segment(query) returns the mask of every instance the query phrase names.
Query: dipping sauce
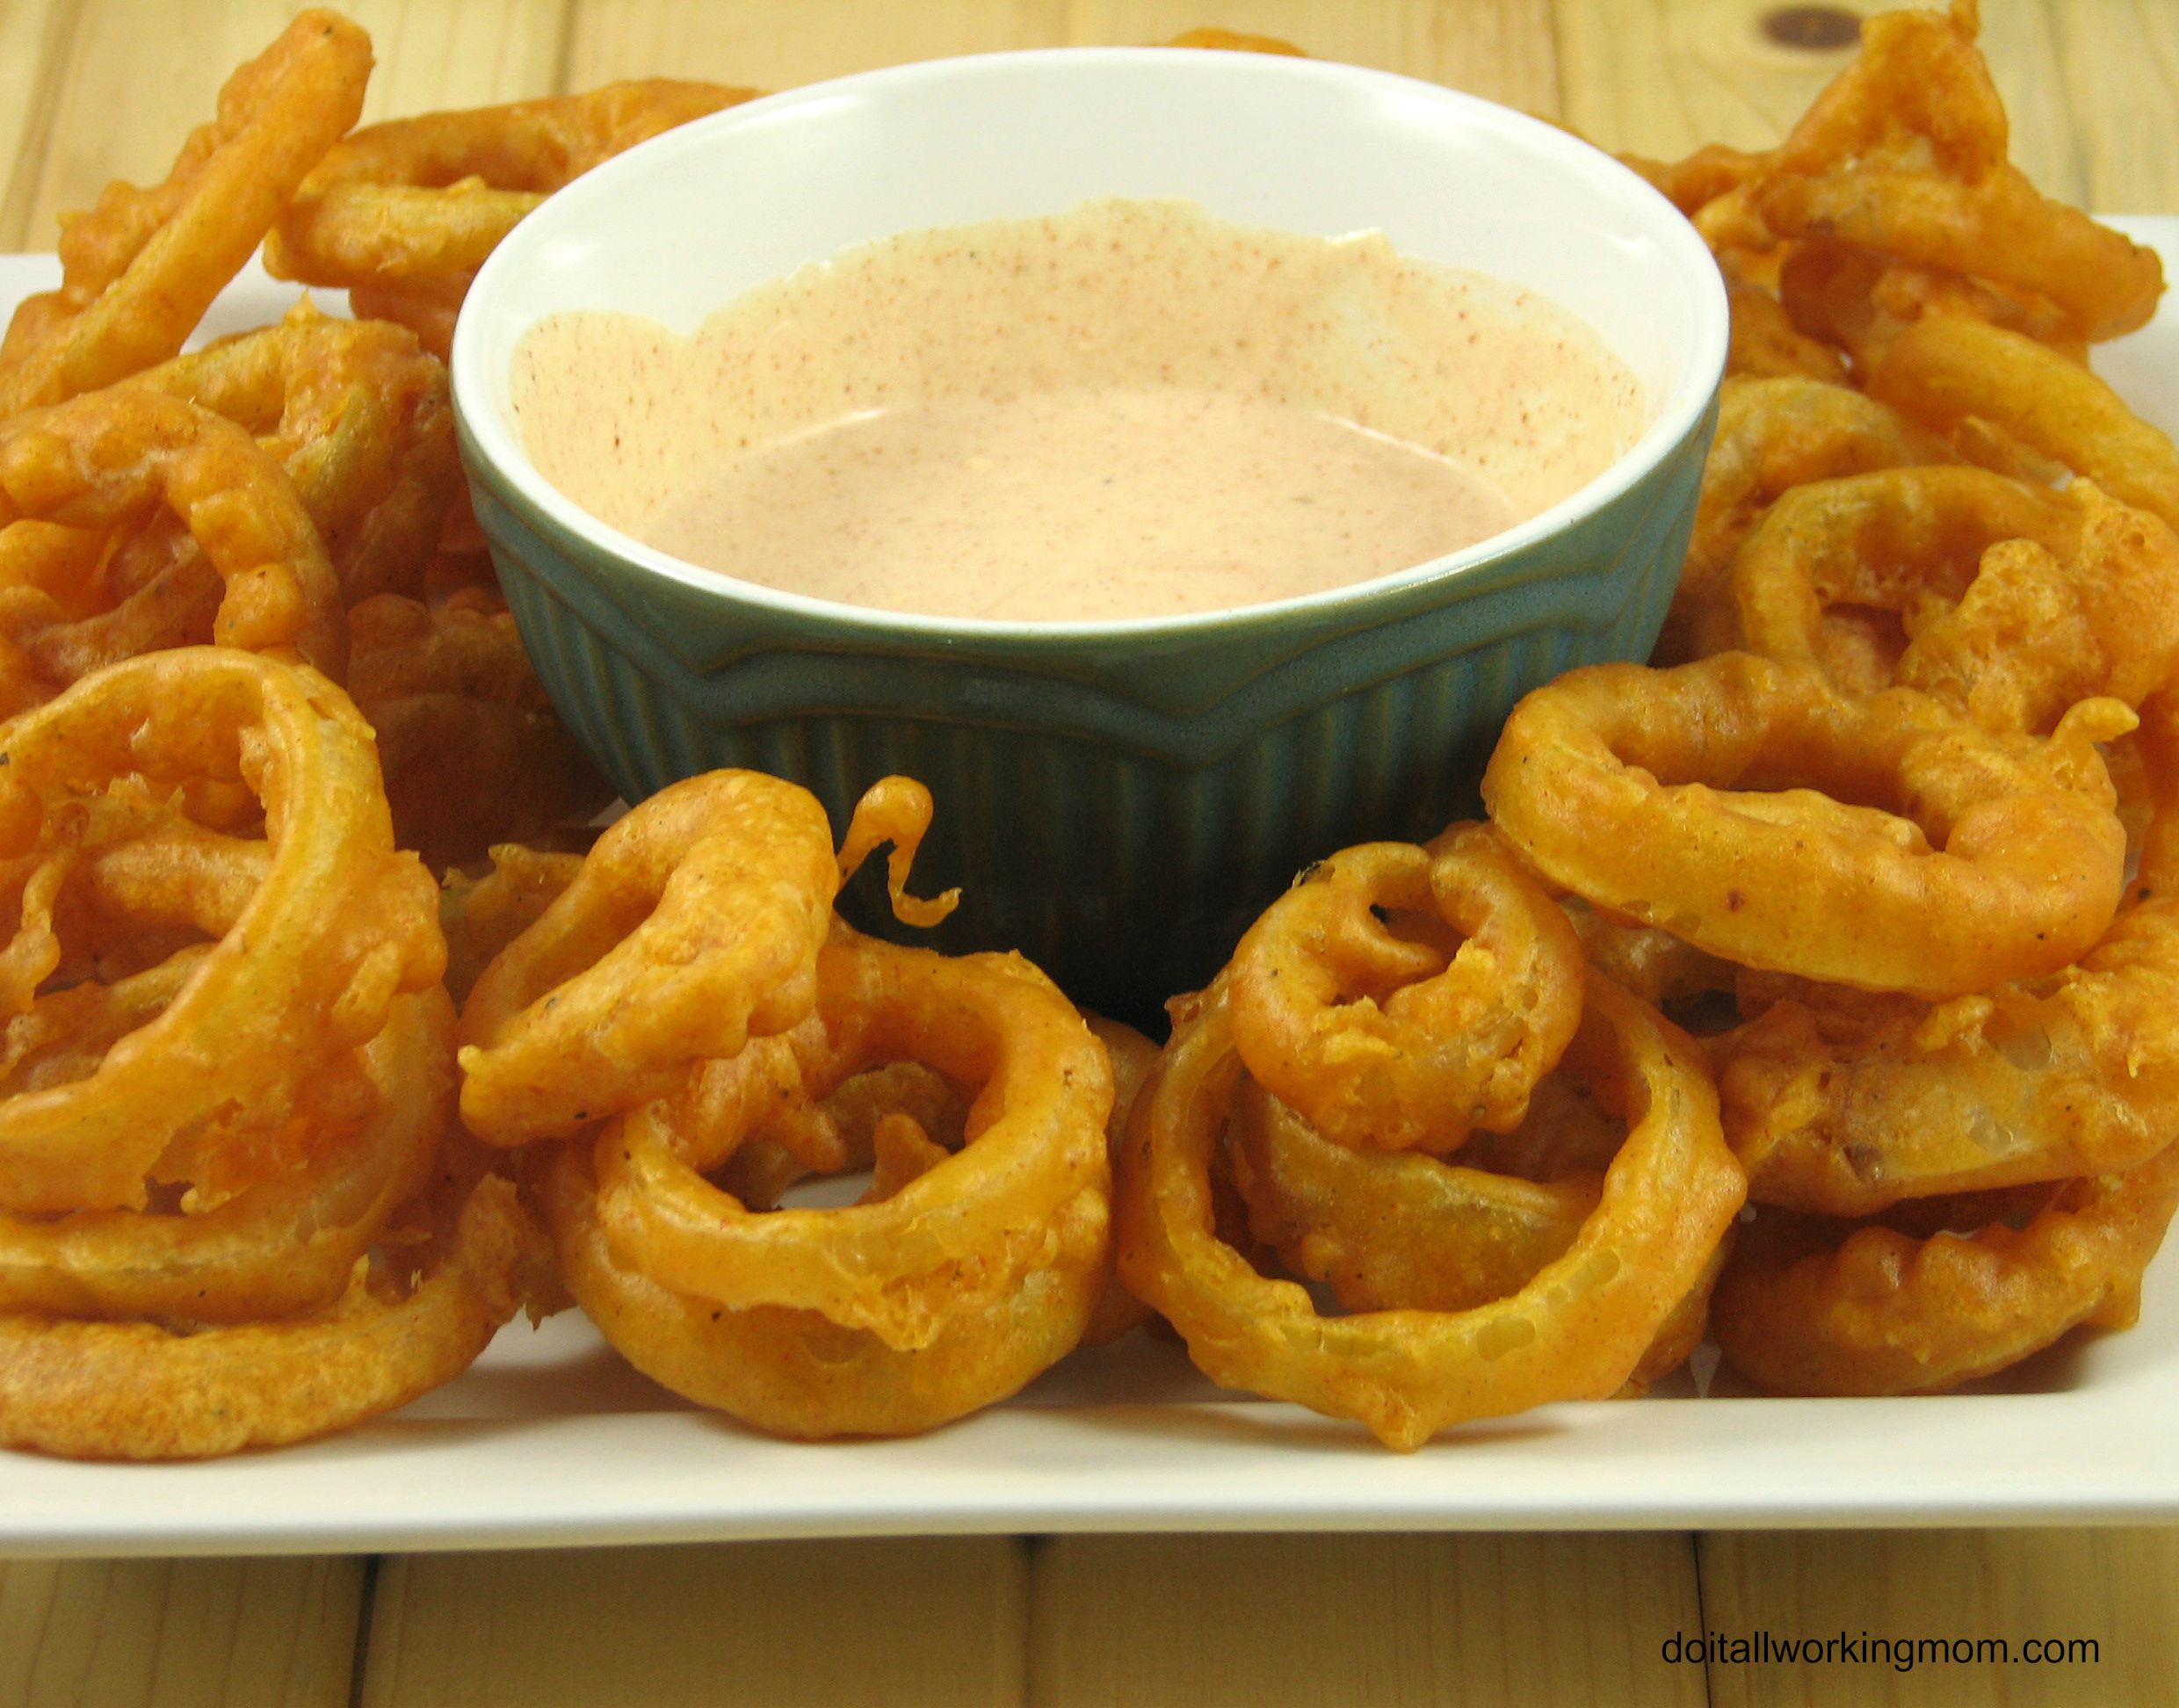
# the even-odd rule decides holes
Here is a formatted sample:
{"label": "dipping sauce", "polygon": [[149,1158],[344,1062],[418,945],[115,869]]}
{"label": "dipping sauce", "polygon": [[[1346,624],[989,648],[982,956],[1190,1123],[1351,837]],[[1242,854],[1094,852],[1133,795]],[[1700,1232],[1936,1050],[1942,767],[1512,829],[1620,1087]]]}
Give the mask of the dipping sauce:
{"label": "dipping sauce", "polygon": [[1240,607],[1375,579],[1484,540],[1568,496],[1615,461],[1647,424],[1640,385],[1590,329],[1559,308],[1503,283],[1401,257],[1379,234],[1330,241],[1225,223],[1190,203],[1103,199],[1056,216],[919,232],[851,250],[731,301],[689,339],[636,315],[590,311],[548,316],[518,347],[511,399],[526,448],[547,478],[605,522],[680,559],[740,581],[882,611],[1031,621],[1097,621]]}

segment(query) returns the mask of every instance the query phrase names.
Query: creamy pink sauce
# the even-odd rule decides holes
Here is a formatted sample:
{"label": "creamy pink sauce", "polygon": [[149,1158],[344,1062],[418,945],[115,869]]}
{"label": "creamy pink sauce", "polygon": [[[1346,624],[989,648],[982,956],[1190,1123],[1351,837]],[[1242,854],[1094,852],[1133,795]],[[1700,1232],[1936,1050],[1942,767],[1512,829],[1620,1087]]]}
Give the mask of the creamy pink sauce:
{"label": "creamy pink sauce", "polygon": [[1057,216],[909,234],[848,251],[730,302],[689,339],[639,316],[590,311],[547,317],[518,347],[511,396],[526,449],[548,479],[604,521],[679,558],[736,580],[882,611],[1032,621],[1094,621],[1245,606],[1373,579],[1473,545],[1560,501],[1610,466],[1647,425],[1640,385],[1590,329],[1555,306],[1500,282],[1401,257],[1379,234],[1329,241],[1228,224],[1187,203],[1100,200]]}

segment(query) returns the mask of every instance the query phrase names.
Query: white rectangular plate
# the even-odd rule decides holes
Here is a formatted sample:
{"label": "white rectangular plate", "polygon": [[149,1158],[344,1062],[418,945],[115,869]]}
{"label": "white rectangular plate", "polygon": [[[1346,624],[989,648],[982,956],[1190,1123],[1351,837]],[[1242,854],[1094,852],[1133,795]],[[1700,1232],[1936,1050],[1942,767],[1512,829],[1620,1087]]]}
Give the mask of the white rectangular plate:
{"label": "white rectangular plate", "polygon": [[[1358,1429],[1213,1390],[1171,1345],[1143,1335],[1073,1359],[1013,1401],[923,1438],[812,1446],[775,1442],[688,1406],[627,1368],[577,1315],[507,1329],[465,1378],[387,1419],[314,1445],[189,1466],[99,1466],[0,1453],[0,1553],[17,1555],[390,1551],[819,1536],[1073,1531],[1707,1528],[2179,1522],[2179,1255],[2153,1268],[2137,1331],[2063,1346],[1976,1393],[1917,1400],[1788,1400],[1717,1395],[1558,1407],[1458,1430],[1410,1457],[1385,1452]],[[2179,432],[2179,313],[2168,309],[2149,329],[2097,353],[2100,370],[2167,431]],[[253,272],[215,309],[210,329],[229,330],[275,318],[293,293]],[[0,311],[58,277],[52,257],[0,257]],[[2159,248],[2179,272],[2179,218],[2114,221]]]}

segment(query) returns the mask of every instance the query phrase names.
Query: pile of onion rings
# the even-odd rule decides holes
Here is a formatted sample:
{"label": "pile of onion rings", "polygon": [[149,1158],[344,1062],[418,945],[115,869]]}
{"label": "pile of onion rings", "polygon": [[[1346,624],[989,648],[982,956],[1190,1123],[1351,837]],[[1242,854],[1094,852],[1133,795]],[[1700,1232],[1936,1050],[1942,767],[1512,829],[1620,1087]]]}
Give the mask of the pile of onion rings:
{"label": "pile of onion rings", "polygon": [[1656,662],[1578,671],[1529,696],[1510,719],[1483,786],[1493,820],[1568,901],[1589,958],[1697,1018],[1756,1212],[1719,1278],[1711,1324],[1726,1361],[1761,1386],[1788,1393],[1887,1393],[1943,1391],[2017,1362],[2081,1324],[2124,1326],[2179,1197],[2179,954],[2168,888],[2179,876],[2179,452],[2086,368],[2088,346],[2143,324],[2163,287],[2154,255],[2036,193],[2005,158],[2005,117],[1976,48],[1974,4],[1869,18],[1862,53],[1776,150],[1706,149],[1673,166],[1635,163],[1688,214],[1718,254],[1735,316],[1733,352],[1688,562]]}
{"label": "pile of onion rings", "polygon": [[[804,1438],[918,1432],[1008,1396],[1078,1344],[1098,1316],[1108,1331],[1127,1326],[1126,1306],[1110,1304],[1110,1128],[1115,1087],[1106,1048],[1052,983],[1017,956],[946,957],[862,937],[832,916],[838,887],[884,841],[896,913],[933,923],[952,901],[916,902],[904,885],[931,810],[922,785],[889,778],[865,794],[836,857],[822,807],[802,789],[753,772],[717,771],[669,787],[614,823],[580,862],[504,850],[493,874],[463,897],[461,930],[506,939],[476,977],[462,1012],[462,1112],[470,1130],[496,1147],[547,1147],[540,1191],[567,1286],[634,1364],[676,1391],[771,1432]],[[802,1178],[869,1168],[871,1186],[853,1206],[785,1205],[781,1198]]]}
{"label": "pile of onion rings", "polygon": [[390,1408],[460,1372],[518,1306],[542,1241],[507,1183],[467,1164],[453,1120],[452,1027],[434,883],[413,855],[396,853],[367,727],[339,691],[314,672],[232,648],[171,649],[113,666],[0,727],[6,803],[5,874],[18,923],[5,950],[7,1018],[0,1124],[0,1441],[83,1458],[192,1458],[308,1438]]}

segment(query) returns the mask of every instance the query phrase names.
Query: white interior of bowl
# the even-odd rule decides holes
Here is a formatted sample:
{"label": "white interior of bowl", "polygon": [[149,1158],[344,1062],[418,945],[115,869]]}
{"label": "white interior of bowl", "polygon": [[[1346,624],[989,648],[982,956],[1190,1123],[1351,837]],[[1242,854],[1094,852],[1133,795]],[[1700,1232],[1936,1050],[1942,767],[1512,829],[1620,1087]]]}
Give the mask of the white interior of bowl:
{"label": "white interior of bowl", "polygon": [[[1360,68],[1244,54],[1141,49],[1061,49],[927,62],[812,85],[694,122],[606,163],[550,199],[503,242],[472,286],[453,343],[453,384],[476,445],[536,506],[573,532],[658,575],[718,590],[723,583],[606,525],[568,500],[532,467],[512,423],[509,385],[516,342],[546,314],[599,308],[647,315],[684,334],[741,292],[856,243],[929,227],[1057,213],[1094,196],[1187,197],[1227,220],[1328,236],[1379,228],[1408,255],[1490,274],[1549,296],[1596,327],[1655,399],[1652,424],[1625,458],[1585,489],[1505,535],[1364,588],[1438,574],[1551,532],[1624,490],[1685,434],[1707,404],[1723,365],[1728,321],[1721,283],[1702,241],[1664,199],[1603,154],[1540,121],[1439,87]],[[1075,626],[988,624],[858,612],[857,618],[905,630]],[[846,608],[738,584],[735,597],[817,612]],[[1232,619],[1216,613],[1097,626],[1116,632]],[[1355,594],[1345,589],[1249,610],[1250,616]]]}

